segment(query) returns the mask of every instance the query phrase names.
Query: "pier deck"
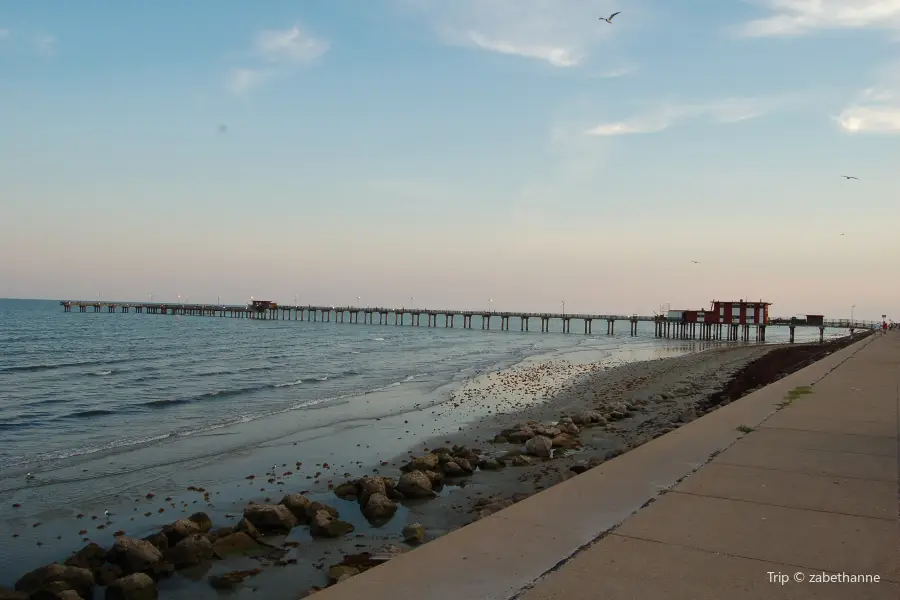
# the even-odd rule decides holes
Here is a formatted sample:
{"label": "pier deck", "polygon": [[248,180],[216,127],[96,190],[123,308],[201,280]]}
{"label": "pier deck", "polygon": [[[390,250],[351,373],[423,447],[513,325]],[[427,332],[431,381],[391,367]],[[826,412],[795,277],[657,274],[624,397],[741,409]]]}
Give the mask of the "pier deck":
{"label": "pier deck", "polygon": [[654,323],[654,336],[663,338],[742,341],[750,341],[753,330],[757,341],[765,341],[766,327],[789,327],[790,341],[794,341],[795,327],[818,327],[821,341],[826,329],[849,329],[852,333],[858,329],[870,329],[878,325],[872,321],[826,320],[819,324],[808,324],[787,319],[773,319],[767,324],[708,323],[675,321],[661,315],[633,315],[498,311],[469,311],[465,310],[375,307],[278,305],[273,307],[265,306],[164,303],[135,303],[64,300],[60,302],[66,312],[92,312],[221,317],[255,319],[345,323],[358,323],[362,314],[364,324],[421,326],[421,316],[426,316],[426,327],[438,327],[440,317],[444,328],[455,328],[457,318],[462,318],[462,328],[471,329],[479,323],[481,329],[490,330],[493,322],[499,321],[500,329],[507,331],[518,325],[520,331],[529,331],[532,319],[540,322],[541,332],[550,332],[551,323],[557,323],[563,333],[571,333],[571,321],[582,322],[584,334],[593,334],[593,322],[606,323],[606,335],[614,335],[617,321],[628,323],[630,336],[638,336],[638,323]]}
{"label": "pier deck", "polygon": [[[636,598],[686,600],[825,599],[894,600],[900,596],[900,552],[898,544],[898,451],[900,428],[900,335],[870,337],[608,462],[314,596],[320,600],[419,598],[446,600],[462,598],[540,600],[628,600]],[[813,392],[785,404],[789,391],[808,385]],[[849,576],[869,576],[869,583],[849,582]],[[824,574],[832,581],[817,584],[811,580]]]}

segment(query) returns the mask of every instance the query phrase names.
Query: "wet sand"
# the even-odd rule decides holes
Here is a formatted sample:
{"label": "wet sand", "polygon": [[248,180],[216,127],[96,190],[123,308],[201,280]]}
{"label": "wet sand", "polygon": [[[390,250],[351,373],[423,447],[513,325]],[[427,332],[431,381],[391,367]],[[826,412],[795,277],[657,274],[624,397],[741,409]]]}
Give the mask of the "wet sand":
{"label": "wet sand", "polygon": [[[270,540],[276,545],[289,544],[277,557],[229,559],[182,571],[158,584],[163,598],[212,597],[217,594],[206,581],[209,575],[267,565],[263,571],[232,592],[238,597],[261,590],[270,598],[294,598],[302,590],[327,583],[327,569],[344,555],[402,542],[401,528],[410,523],[421,523],[429,540],[478,518],[473,506],[532,493],[574,474],[570,467],[602,460],[672,427],[690,406],[721,388],[733,372],[774,346],[715,347],[702,353],[633,363],[629,360],[695,351],[706,346],[689,343],[636,351],[636,356],[597,357],[587,353],[562,359],[532,359],[510,369],[477,376],[454,392],[449,402],[413,405],[413,410],[389,410],[373,396],[367,418],[299,431],[223,456],[192,456],[188,447],[171,462],[162,457],[156,467],[133,469],[121,457],[98,457],[61,473],[41,474],[37,480],[0,492],[5,505],[3,516],[14,536],[0,541],[2,556],[17,556],[15,561],[4,560],[0,585],[10,586],[26,571],[59,559],[91,540],[109,548],[118,530],[136,538],[151,534],[177,519],[198,511],[207,512],[216,527],[235,525],[247,502],[278,502],[286,492],[302,492],[339,510],[341,519],[355,525],[355,532],[341,539],[312,540],[306,527],[296,527],[289,536]],[[486,458],[517,450],[513,445],[488,443],[502,429],[526,420],[557,421],[561,412],[574,412],[616,402],[634,403],[632,416],[603,427],[581,429],[581,449],[529,467],[510,467],[496,472],[478,471],[464,479],[448,480],[436,499],[405,502],[388,523],[376,528],[365,520],[356,502],[338,499],[328,488],[367,473],[396,477],[410,454],[441,445],[466,445],[480,449]],[[74,499],[62,505],[52,492],[75,489]],[[276,464],[277,478],[264,476]],[[102,515],[107,506],[113,515],[108,522]],[[409,448],[414,439],[429,440]],[[232,435],[227,429],[210,435]],[[202,439],[190,442],[200,450]]]}

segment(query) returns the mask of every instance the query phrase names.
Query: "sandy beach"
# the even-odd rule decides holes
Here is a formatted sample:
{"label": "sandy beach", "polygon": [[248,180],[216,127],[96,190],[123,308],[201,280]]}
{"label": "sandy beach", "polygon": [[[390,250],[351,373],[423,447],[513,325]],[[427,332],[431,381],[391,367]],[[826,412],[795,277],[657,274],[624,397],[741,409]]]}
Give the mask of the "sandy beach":
{"label": "sandy beach", "polygon": [[[178,564],[178,569],[159,566],[153,571],[162,598],[214,597],[222,587],[238,598],[261,592],[268,598],[289,598],[347,577],[383,559],[360,553],[402,552],[498,510],[695,419],[709,409],[709,397],[721,392],[748,364],[781,348],[774,345],[712,346],[698,353],[674,346],[673,357],[627,363],[628,357],[595,361],[589,354],[575,360],[535,360],[472,378],[453,391],[448,401],[393,414],[373,415],[379,437],[395,439],[376,456],[367,451],[374,428],[352,423],[342,425],[341,448],[331,448],[329,431],[289,435],[247,450],[244,455],[185,460],[163,478],[144,477],[124,494],[117,490],[113,517],[105,517],[102,510],[71,514],[75,510],[55,509],[29,513],[28,500],[16,500],[8,518],[14,537],[5,540],[5,553],[20,547],[24,568],[6,565],[2,585],[12,587],[23,573],[42,564],[65,559],[68,553],[53,547],[53,537],[64,537],[74,549],[94,541],[104,549],[146,536],[159,553],[154,565]],[[101,567],[136,570],[121,551],[116,558],[86,560],[84,553],[70,564],[89,567],[99,582]],[[295,458],[297,446],[316,458],[334,456],[335,460],[309,463]],[[37,502],[40,491],[4,493],[4,499],[27,498]],[[204,461],[205,482],[189,475],[196,460]],[[190,516],[191,522],[173,533],[172,522]],[[239,541],[248,545],[232,553],[221,549]],[[409,448],[411,430],[426,441]],[[342,560],[352,564],[332,569]]]}

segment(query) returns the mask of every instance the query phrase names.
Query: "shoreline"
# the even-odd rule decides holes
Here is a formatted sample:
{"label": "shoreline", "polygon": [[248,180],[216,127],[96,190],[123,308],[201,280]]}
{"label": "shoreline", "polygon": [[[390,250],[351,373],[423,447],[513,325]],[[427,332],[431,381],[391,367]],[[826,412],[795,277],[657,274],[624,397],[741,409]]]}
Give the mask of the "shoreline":
{"label": "shoreline", "polygon": [[[472,507],[480,502],[483,508],[510,501],[508,497],[536,492],[575,474],[570,468],[604,460],[633,446],[641,438],[649,439],[672,425],[674,417],[682,418],[686,406],[719,391],[743,365],[780,347],[772,344],[738,346],[715,344],[719,348],[672,358],[629,363],[613,368],[564,368],[543,363],[485,374],[485,381],[469,388],[470,395],[417,411],[423,414],[440,407],[456,408],[456,423],[466,414],[466,402],[485,405],[487,395],[494,395],[491,405],[509,409],[477,418],[457,432],[443,432],[422,447],[432,447],[450,440],[459,445],[477,444],[487,457],[499,451],[483,438],[498,433],[501,421],[558,418],[560,410],[573,411],[597,402],[598,393],[607,404],[620,401],[624,395],[643,394],[631,415],[601,428],[581,428],[580,433],[581,451],[526,467],[510,467],[494,473],[478,473],[473,478],[463,477],[445,486],[434,500],[402,502],[392,520],[380,528],[369,528],[356,502],[341,500],[324,488],[326,475],[319,478],[320,487],[300,491],[299,482],[288,477],[275,477],[275,489],[265,486],[255,493],[257,502],[264,493],[274,503],[285,493],[303,491],[310,499],[331,505],[361,533],[324,544],[312,540],[302,527],[282,540],[291,544],[288,555],[275,561],[291,568],[268,570],[253,578],[255,585],[272,592],[291,585],[292,593],[279,595],[293,598],[312,579],[311,585],[324,585],[322,572],[341,556],[387,543],[402,543],[402,526],[416,522],[423,524],[426,539],[432,539],[473,520]],[[224,568],[251,564],[222,560],[194,578],[181,572],[159,583],[164,597],[184,597],[215,593],[204,576],[220,572]],[[537,399],[538,383],[554,367],[564,390],[556,390],[549,399]],[[378,463],[386,476],[396,477],[401,459],[407,459],[415,448]],[[210,511],[214,523],[223,524],[222,511],[236,516],[229,525],[238,519],[243,506],[242,501]],[[520,389],[523,378],[534,385],[524,387],[533,397],[531,402],[508,398],[511,389]],[[182,507],[183,514],[203,506],[196,499]],[[334,487],[343,483],[344,477],[336,474],[329,480]],[[499,495],[507,497],[486,505],[484,499]],[[356,461],[357,469],[346,469],[360,473],[363,462]],[[252,589],[241,585],[236,593]]]}

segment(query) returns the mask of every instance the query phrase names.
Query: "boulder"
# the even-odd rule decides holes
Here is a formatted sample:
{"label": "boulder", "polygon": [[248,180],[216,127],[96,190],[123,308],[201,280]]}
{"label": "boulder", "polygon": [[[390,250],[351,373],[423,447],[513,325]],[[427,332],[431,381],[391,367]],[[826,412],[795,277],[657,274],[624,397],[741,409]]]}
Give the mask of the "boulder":
{"label": "boulder", "polygon": [[114,581],[123,577],[124,573],[120,566],[111,564],[103,564],[95,573],[95,580],[98,585],[103,586],[107,586]]}
{"label": "boulder", "polygon": [[59,592],[67,590],[74,590],[77,594],[89,599],[94,588],[94,575],[90,570],[79,567],[72,567],[56,563],[52,563],[38,568],[24,575],[16,583],[16,591],[32,596],[37,592],[44,590],[55,592]]}
{"label": "boulder", "polygon": [[15,585],[15,591],[32,595],[41,590],[49,590],[56,591],[73,590],[79,595],[89,599],[94,586],[94,575],[89,569],[52,563],[31,571],[18,580]]}
{"label": "boulder", "polygon": [[359,574],[360,570],[356,567],[342,564],[338,564],[330,567],[328,573],[329,579],[329,583],[334,584],[340,582],[344,578],[352,577]]}
{"label": "boulder", "polygon": [[251,522],[244,518],[235,526],[234,531],[235,533],[240,532],[245,533],[255,540],[261,540],[263,536]]}
{"label": "boulder", "polygon": [[243,532],[237,532],[217,540],[213,544],[213,553],[218,558],[223,559],[229,556],[238,555],[251,555],[261,551],[263,547],[247,533]]}
{"label": "boulder", "polygon": [[164,557],[166,561],[172,564],[178,569],[194,566],[213,558],[213,544],[205,537],[201,535],[196,535],[184,539],[164,553]]}
{"label": "boulder", "polygon": [[359,495],[359,486],[357,481],[353,481],[349,482],[346,482],[335,487],[334,494],[340,498],[346,500],[356,500]]}
{"label": "boulder", "polygon": [[443,484],[443,474],[438,471],[426,471],[424,473],[431,483],[433,489],[438,491]]}
{"label": "boulder", "polygon": [[552,445],[551,439],[544,436],[535,436],[527,441],[525,445],[526,451],[531,455],[543,458],[549,458],[551,453]]}
{"label": "boulder", "polygon": [[387,496],[387,486],[383,477],[375,477],[365,476],[358,480],[359,490],[359,501],[361,506],[365,507],[373,494],[379,494],[383,496]]}
{"label": "boulder", "polygon": [[536,435],[552,438],[562,433],[561,429],[557,427],[540,424],[537,425],[532,428]]}
{"label": "boulder", "polygon": [[326,511],[334,518],[338,518],[339,514],[338,510],[331,506],[318,502],[311,502],[306,510],[307,518],[311,519],[320,511]]}
{"label": "boulder", "polygon": [[245,519],[258,529],[261,533],[288,533],[298,524],[298,520],[294,515],[286,506],[280,505],[271,505],[256,504],[246,507],[243,514]]}
{"label": "boulder", "polygon": [[479,457],[475,456],[474,460],[461,456],[456,456],[453,461],[466,473],[470,474],[474,472],[474,469],[472,465],[473,462],[477,463]]}
{"label": "boulder", "polygon": [[13,590],[9,590],[5,588],[0,588],[0,600],[29,600],[28,594],[22,592],[18,592]]}
{"label": "boulder", "polygon": [[63,565],[86,569],[95,572],[103,566],[106,561],[106,557],[107,551],[97,544],[92,542],[80,550],[76,552],[65,561]]}
{"label": "boulder", "polygon": [[494,459],[485,459],[479,466],[480,469],[485,470],[497,470],[501,469],[504,465],[500,462]]}
{"label": "boulder", "polygon": [[518,467],[525,466],[529,466],[533,464],[533,459],[527,456],[520,455],[512,458],[511,464]]}
{"label": "boulder", "polygon": [[320,510],[313,517],[310,522],[310,534],[314,537],[339,537],[351,532],[355,529],[352,524],[342,521],[334,517],[328,511]]}
{"label": "boulder", "polygon": [[435,495],[431,479],[424,473],[420,471],[411,471],[413,472],[404,473],[400,478],[397,488],[402,494],[408,498],[430,498]]}
{"label": "boulder", "polygon": [[209,531],[206,536],[210,541],[214,543],[218,540],[227,537],[235,532],[235,527],[223,527],[213,530]]}
{"label": "boulder", "polygon": [[202,533],[208,533],[212,528],[212,522],[210,518],[206,513],[202,512],[198,512],[191,515],[191,516],[187,518],[197,524],[200,528]]}
{"label": "boulder", "polygon": [[580,443],[577,439],[570,435],[565,433],[563,433],[551,439],[552,448],[573,449],[580,447]]}
{"label": "boulder", "polygon": [[105,600],[157,600],[158,596],[156,585],[152,578],[143,573],[136,573],[116,580],[107,587],[105,595]]}
{"label": "boulder", "polygon": [[168,538],[165,533],[161,531],[154,534],[149,535],[142,539],[149,542],[159,550],[162,552],[169,547]]}
{"label": "boulder", "polygon": [[402,533],[405,542],[412,545],[417,545],[423,543],[425,540],[425,531],[424,526],[418,523],[414,523],[403,528]]}
{"label": "boulder", "polygon": [[203,533],[201,526],[196,522],[190,519],[184,518],[163,527],[162,532],[167,537],[168,547],[174,546],[182,540],[191,536]]}
{"label": "boulder", "polygon": [[534,431],[530,427],[525,427],[525,428],[514,431],[505,436],[508,441],[512,443],[523,443],[530,439],[536,435]]}
{"label": "boulder", "polygon": [[466,472],[460,465],[453,461],[443,464],[443,471],[446,476],[451,477],[460,477],[466,475]]}
{"label": "boulder", "polygon": [[307,497],[301,494],[295,493],[293,494],[288,494],[283,497],[280,504],[285,507],[294,515],[298,522],[305,523],[307,519],[306,511],[311,503]]}
{"label": "boulder", "polygon": [[141,572],[151,572],[155,566],[162,562],[162,554],[151,542],[144,540],[138,540],[125,536],[119,536],[107,556],[108,562],[120,566],[126,575]]}
{"label": "boulder", "polygon": [[379,520],[389,519],[393,516],[397,509],[398,505],[384,494],[376,492],[370,495],[366,504],[362,507],[362,511],[367,519],[376,521]]}
{"label": "boulder", "polygon": [[435,454],[431,453],[424,456],[415,458],[401,469],[406,472],[436,470],[440,463],[439,457]]}

